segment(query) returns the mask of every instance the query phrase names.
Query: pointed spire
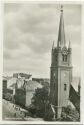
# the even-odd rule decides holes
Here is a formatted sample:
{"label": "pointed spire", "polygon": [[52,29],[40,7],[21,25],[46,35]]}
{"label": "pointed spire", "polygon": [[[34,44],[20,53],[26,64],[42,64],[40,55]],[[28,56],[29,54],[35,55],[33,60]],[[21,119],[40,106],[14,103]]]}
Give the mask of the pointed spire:
{"label": "pointed spire", "polygon": [[79,83],[78,85],[80,88],[81,81],[80,77],[79,79]]}
{"label": "pointed spire", "polygon": [[79,79],[78,89],[78,93],[80,96],[80,81],[81,83],[80,78]]}
{"label": "pointed spire", "polygon": [[69,39],[69,44],[68,48],[71,48],[71,43]]}
{"label": "pointed spire", "polygon": [[65,38],[64,23],[63,14],[63,6],[61,4],[61,8],[60,12],[61,10],[60,21],[59,28],[58,41],[57,45],[59,48],[59,44],[62,48],[63,45],[64,47],[66,43]]}
{"label": "pointed spire", "polygon": [[54,42],[53,40],[52,49],[54,48]]}
{"label": "pointed spire", "polygon": [[63,12],[63,5],[61,5],[61,12]]}
{"label": "pointed spire", "polygon": [[72,50],[71,45],[71,41],[69,39],[68,51],[70,54]]}

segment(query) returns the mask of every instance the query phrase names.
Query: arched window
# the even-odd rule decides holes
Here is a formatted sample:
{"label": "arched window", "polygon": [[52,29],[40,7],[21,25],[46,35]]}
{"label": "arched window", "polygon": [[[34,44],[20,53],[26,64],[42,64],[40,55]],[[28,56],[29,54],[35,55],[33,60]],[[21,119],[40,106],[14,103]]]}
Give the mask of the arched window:
{"label": "arched window", "polygon": [[63,59],[64,62],[64,55],[62,55]]}
{"label": "arched window", "polygon": [[65,63],[67,60],[67,55],[65,55]]}
{"label": "arched window", "polygon": [[67,55],[62,55],[62,58],[64,62],[67,62]]}

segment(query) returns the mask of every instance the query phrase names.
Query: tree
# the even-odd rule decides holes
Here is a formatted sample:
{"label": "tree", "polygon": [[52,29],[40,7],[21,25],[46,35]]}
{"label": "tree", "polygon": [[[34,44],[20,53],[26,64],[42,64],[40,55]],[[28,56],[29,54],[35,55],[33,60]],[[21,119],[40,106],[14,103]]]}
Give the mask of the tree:
{"label": "tree", "polygon": [[4,99],[9,100],[7,101],[12,101],[13,95],[9,93],[7,93],[4,95]]}
{"label": "tree", "polygon": [[36,115],[42,117],[43,117],[45,113],[45,109],[46,103],[49,99],[49,93],[48,88],[44,87],[42,88],[37,88],[35,91],[34,95],[32,99],[32,103],[36,110]]}

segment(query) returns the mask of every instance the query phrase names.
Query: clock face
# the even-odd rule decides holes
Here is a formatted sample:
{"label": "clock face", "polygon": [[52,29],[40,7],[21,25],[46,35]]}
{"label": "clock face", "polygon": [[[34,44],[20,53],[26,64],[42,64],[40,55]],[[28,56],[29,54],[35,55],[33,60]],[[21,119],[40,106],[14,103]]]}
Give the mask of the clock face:
{"label": "clock face", "polygon": [[67,55],[67,48],[65,47],[63,47],[62,52],[63,55]]}

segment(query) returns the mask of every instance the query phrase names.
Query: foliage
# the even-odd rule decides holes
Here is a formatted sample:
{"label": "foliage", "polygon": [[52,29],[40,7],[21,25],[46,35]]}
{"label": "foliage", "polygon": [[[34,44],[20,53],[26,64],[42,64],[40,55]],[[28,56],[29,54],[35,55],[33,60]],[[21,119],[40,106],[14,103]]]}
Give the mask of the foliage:
{"label": "foliage", "polygon": [[13,96],[9,93],[7,93],[3,95],[3,98],[9,101],[12,101]]}
{"label": "foliage", "polygon": [[45,87],[41,88],[37,88],[35,91],[34,95],[32,99],[32,105],[35,107],[36,111],[36,115],[42,117],[44,116],[46,103],[47,102],[49,98],[48,93],[48,89]]}
{"label": "foliage", "polygon": [[80,119],[80,118],[79,114],[77,110],[72,108],[71,106],[68,106],[65,108],[64,109],[62,112],[61,120],[64,121],[79,121]]}

